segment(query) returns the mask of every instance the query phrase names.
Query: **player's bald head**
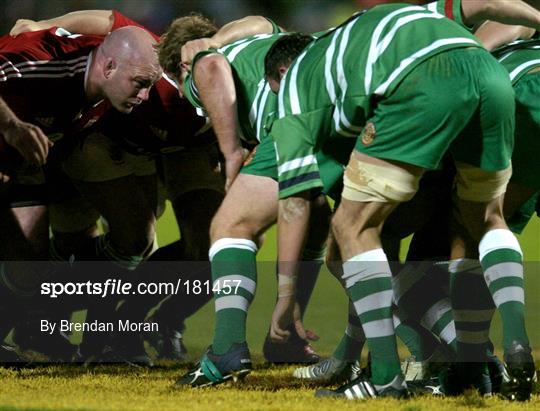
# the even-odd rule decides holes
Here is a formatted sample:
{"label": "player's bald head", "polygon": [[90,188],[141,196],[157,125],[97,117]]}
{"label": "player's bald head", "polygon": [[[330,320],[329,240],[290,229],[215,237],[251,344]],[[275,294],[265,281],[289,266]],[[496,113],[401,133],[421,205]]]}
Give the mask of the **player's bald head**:
{"label": "player's bald head", "polygon": [[148,32],[141,28],[133,26],[129,26],[111,32],[104,40],[94,55],[95,59],[88,76],[91,90],[94,84],[95,94],[108,99],[114,108],[128,114],[133,108],[149,98],[151,86],[161,77],[162,72],[159,64],[155,47],[156,41]]}
{"label": "player's bald head", "polygon": [[156,72],[160,72],[159,64],[157,58],[157,53],[155,47],[157,42],[154,39],[146,30],[135,26],[129,26],[116,29],[108,35],[100,47],[105,57],[116,59],[119,63],[126,63],[135,65],[155,67]]}

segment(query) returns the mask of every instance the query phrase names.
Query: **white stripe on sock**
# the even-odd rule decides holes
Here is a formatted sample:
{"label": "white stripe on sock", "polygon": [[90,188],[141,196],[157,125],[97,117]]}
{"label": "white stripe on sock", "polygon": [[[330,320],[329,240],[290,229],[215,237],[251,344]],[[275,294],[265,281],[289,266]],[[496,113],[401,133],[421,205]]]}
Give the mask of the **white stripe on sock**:
{"label": "white stripe on sock", "polygon": [[215,311],[217,312],[221,310],[228,309],[238,309],[247,312],[249,305],[249,301],[242,296],[236,295],[226,296],[215,299]]}

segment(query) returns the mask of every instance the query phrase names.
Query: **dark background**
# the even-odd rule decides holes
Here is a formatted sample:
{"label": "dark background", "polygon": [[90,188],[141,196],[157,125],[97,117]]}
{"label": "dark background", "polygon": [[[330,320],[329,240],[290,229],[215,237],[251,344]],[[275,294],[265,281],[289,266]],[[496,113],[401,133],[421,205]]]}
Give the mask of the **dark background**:
{"label": "dark background", "polygon": [[[232,20],[253,14],[268,16],[287,29],[296,31],[313,32],[333,26],[344,20],[355,11],[378,3],[389,2],[389,0],[0,0],[0,33],[6,34],[18,18],[37,20],[52,18],[72,11],[88,9],[116,9],[160,35],[173,19],[193,11],[200,12],[215,20],[218,25],[222,25]],[[408,3],[420,2],[423,0],[407,0]]]}

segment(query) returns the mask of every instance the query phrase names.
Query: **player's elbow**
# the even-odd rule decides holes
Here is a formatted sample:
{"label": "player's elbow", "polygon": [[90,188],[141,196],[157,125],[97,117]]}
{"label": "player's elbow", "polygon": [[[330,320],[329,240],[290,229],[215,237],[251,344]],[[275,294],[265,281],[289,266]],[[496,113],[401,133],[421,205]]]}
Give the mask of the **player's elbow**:
{"label": "player's elbow", "polygon": [[270,21],[266,18],[262,16],[258,15],[253,15],[251,16],[246,16],[243,20],[249,21],[253,33],[258,34],[264,34],[273,32],[273,26]]}
{"label": "player's elbow", "polygon": [[234,87],[230,65],[224,56],[216,54],[212,54],[201,58],[195,65],[193,74],[195,83],[201,93],[203,93],[203,88],[219,88],[224,91]]}
{"label": "player's elbow", "polygon": [[213,78],[218,75],[225,72],[229,72],[230,68],[229,64],[224,56],[217,54],[212,54],[206,56],[202,58],[195,64],[194,71],[195,78],[203,76],[206,78]]}

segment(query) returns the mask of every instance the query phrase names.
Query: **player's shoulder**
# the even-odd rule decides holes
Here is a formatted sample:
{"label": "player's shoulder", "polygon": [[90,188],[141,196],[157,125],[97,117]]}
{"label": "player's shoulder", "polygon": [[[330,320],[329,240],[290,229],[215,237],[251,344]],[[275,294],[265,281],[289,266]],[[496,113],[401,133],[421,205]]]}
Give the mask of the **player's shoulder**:
{"label": "player's shoulder", "polygon": [[50,29],[31,32],[21,34],[16,37],[12,37],[8,35],[0,37],[0,53],[4,54],[17,55],[25,59],[32,59],[47,60],[59,58],[79,52],[83,54],[88,54],[92,49],[100,44],[103,40],[103,36],[94,36],[73,34],[61,28],[50,28]]}

